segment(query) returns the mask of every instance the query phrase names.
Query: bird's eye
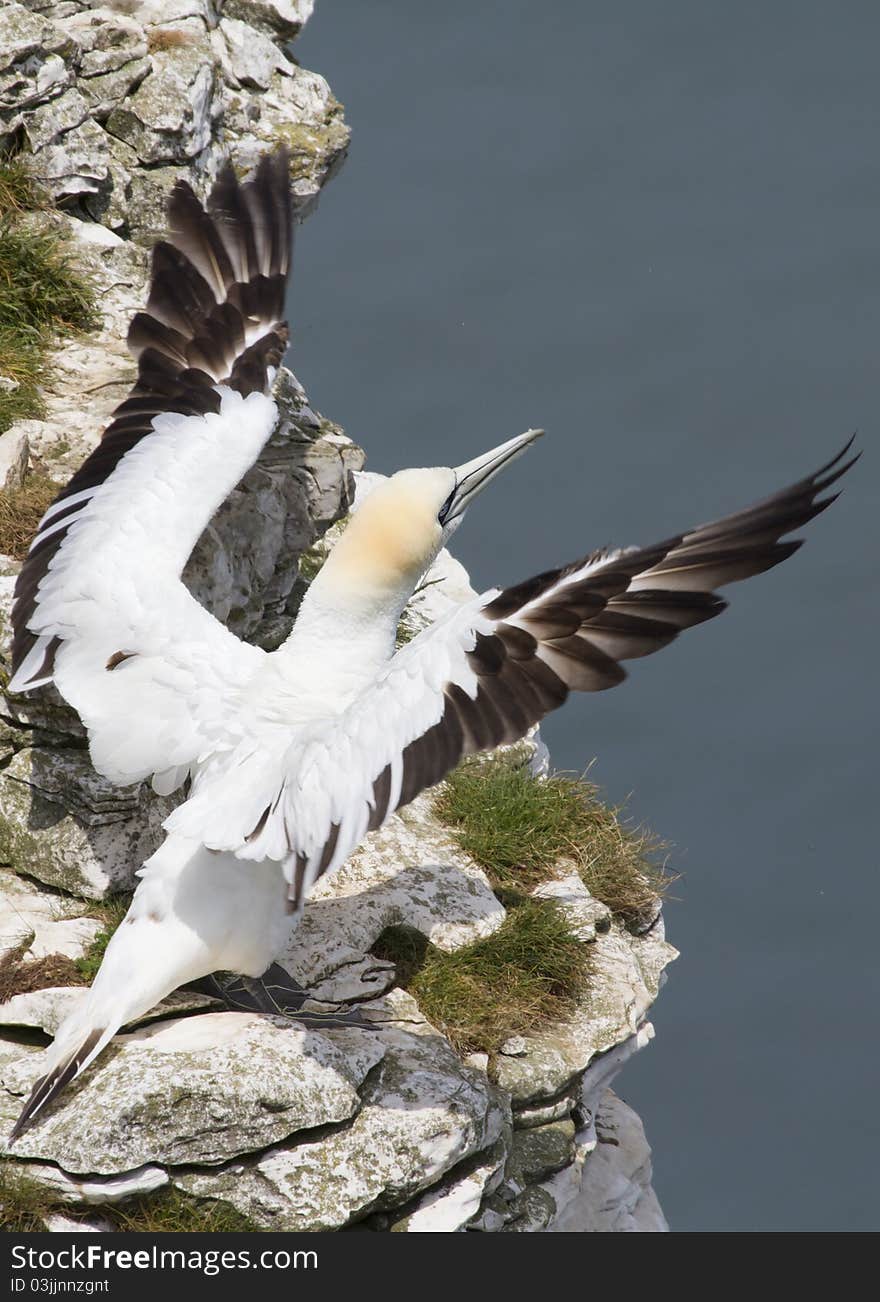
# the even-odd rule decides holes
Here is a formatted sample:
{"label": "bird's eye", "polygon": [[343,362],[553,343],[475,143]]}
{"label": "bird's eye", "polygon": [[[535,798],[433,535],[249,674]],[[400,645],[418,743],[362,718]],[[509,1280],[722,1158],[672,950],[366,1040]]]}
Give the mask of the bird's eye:
{"label": "bird's eye", "polygon": [[438,522],[443,525],[452,506],[457,489],[457,485],[455,485],[438,512]]}

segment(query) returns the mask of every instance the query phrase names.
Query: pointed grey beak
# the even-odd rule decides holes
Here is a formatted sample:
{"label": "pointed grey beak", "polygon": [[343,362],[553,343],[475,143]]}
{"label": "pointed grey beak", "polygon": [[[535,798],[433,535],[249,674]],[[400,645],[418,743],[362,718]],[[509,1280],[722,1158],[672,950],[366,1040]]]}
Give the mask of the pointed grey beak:
{"label": "pointed grey beak", "polygon": [[456,484],[439,517],[444,527],[462,515],[476,495],[481,492],[503,467],[517,458],[533,442],[545,433],[540,429],[531,429],[511,439],[488,452],[460,466],[455,470]]}

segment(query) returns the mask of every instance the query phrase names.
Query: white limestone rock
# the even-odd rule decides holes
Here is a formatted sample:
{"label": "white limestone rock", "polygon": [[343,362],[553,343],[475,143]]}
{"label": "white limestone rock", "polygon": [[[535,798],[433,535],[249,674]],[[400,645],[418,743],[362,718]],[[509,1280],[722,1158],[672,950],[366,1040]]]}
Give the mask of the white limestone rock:
{"label": "white limestone rock", "polygon": [[276,71],[285,76],[295,75],[295,67],[281,52],[274,42],[238,19],[223,17],[212,37],[212,43],[227,80],[238,90],[243,86],[265,90],[269,87]]}
{"label": "white limestone rock", "polygon": [[124,0],[125,4],[129,2],[136,11],[138,21],[147,29],[154,27],[164,28],[190,18],[199,18],[207,29],[216,24],[216,10],[221,7],[215,0]]}
{"label": "white limestone rock", "polygon": [[344,159],[350,139],[350,131],[344,120],[342,107],[332,94],[326,80],[315,73],[293,65],[290,74],[274,73],[268,87],[256,97],[245,89],[240,92],[228,91],[224,98],[224,121],[227,140],[234,140],[234,156],[239,167],[255,166],[261,154],[283,141],[290,148],[292,188],[297,209],[302,215],[310,210],[322,187]]}
{"label": "white limestone rock", "polygon": [[76,959],[81,957],[104,926],[98,920],[84,916],[85,908],[83,901],[40,890],[34,883],[19,877],[9,869],[0,867],[0,959],[26,945],[23,961],[35,960],[55,955]]}
{"label": "white limestone rock", "polygon": [[[103,74],[93,76],[80,82],[80,87],[90,106],[90,112],[99,123],[103,124],[116,106],[141,84],[151,71],[151,62],[147,57],[133,59]],[[112,139],[109,145],[111,159],[109,166],[112,190],[117,203],[113,205],[113,209],[124,206],[117,204],[121,193],[130,181],[130,174],[114,165],[116,150]]]}
{"label": "white limestone rock", "polygon": [[403,1217],[393,1222],[390,1228],[395,1232],[418,1233],[461,1233],[478,1213],[485,1197],[493,1192],[502,1179],[507,1155],[507,1143],[502,1139],[490,1149],[465,1165],[467,1169],[459,1174],[454,1172],[416,1200]]}
{"label": "white limestone rock", "polygon": [[[0,1004],[0,1026],[40,1029],[53,1036],[62,1022],[87,995],[87,988],[83,986],[49,987],[17,995]],[[186,990],[180,990],[172,993],[154,1008],[128,1024],[130,1028],[196,1011],[201,1012],[222,1008],[220,1004],[209,996]]]}
{"label": "white limestone rock", "polygon": [[21,124],[30,152],[35,153],[82,123],[89,117],[89,103],[76,87],[71,87],[47,104],[40,105],[21,114]]}
{"label": "white limestone rock", "polygon": [[568,1200],[560,1197],[562,1181],[553,1188],[561,1208],[546,1226],[549,1232],[587,1233],[592,1232],[666,1232],[669,1228],[652,1186],[651,1152],[639,1116],[610,1090],[605,1090],[596,1119],[596,1139],[580,1168],[580,1179]]}
{"label": "white limestone rock", "polygon": [[564,914],[573,934],[585,942],[595,941],[599,929],[606,933],[613,921],[610,908],[591,895],[579,874],[572,872],[538,885],[533,893],[536,897],[553,900]]}
{"label": "white limestone rock", "polygon": [[112,8],[97,6],[70,15],[59,22],[60,26],[74,38],[81,51],[79,78],[88,79],[116,71],[128,63],[145,57],[148,49],[146,33],[140,23],[133,18]]}
{"label": "white limestone rock", "polygon": [[68,1234],[73,1233],[102,1233],[113,1232],[113,1227],[106,1218],[96,1217],[74,1217],[55,1212],[50,1214],[44,1218],[45,1230],[51,1233],[55,1232]]}
{"label": "white limestone rock", "polygon": [[226,0],[223,13],[230,18],[240,19],[259,31],[265,32],[284,42],[294,39],[311,16],[314,9],[314,0]]}
{"label": "white limestone rock", "polygon": [[145,784],[119,789],[95,774],[86,752],[73,748],[54,749],[34,747],[17,752],[0,774],[0,861],[19,866],[45,884],[91,899],[101,899],[110,892],[134,888],[134,872],[165,838],[161,825],[173,807],[173,801],[156,798]]}
{"label": "white limestone rock", "polygon": [[167,49],[157,48],[151,53],[152,71],[125,104],[114,109],[107,119],[106,130],[130,146],[144,165],[184,163],[194,158],[211,143],[213,101],[216,88],[215,66],[212,47],[200,19],[185,19],[173,27],[181,42]]}
{"label": "white limestone rock", "polygon": [[170,1177],[162,1167],[148,1165],[118,1176],[82,1178],[69,1175],[56,1165],[46,1162],[24,1162],[16,1162],[15,1168],[23,1177],[37,1184],[54,1198],[63,1203],[98,1206],[116,1203],[132,1197],[153,1193],[169,1185]]}
{"label": "white limestone rock", "polygon": [[28,464],[29,446],[26,432],[19,427],[10,429],[0,436],[0,491],[8,491],[22,487]]}
{"label": "white limestone rock", "polygon": [[29,170],[56,205],[93,194],[98,194],[108,183],[110,175],[110,144],[105,132],[94,120],[88,118],[39,150],[30,163]]}
{"label": "white limestone rock", "polygon": [[73,82],[73,72],[79,52],[75,40],[61,28],[46,18],[17,3],[5,3],[0,11],[0,142],[13,138],[20,124],[22,111],[59,93]]}
{"label": "white limestone rock", "polygon": [[482,1074],[464,1065],[419,1014],[413,1000],[397,991],[382,1003],[382,1010],[400,1017],[400,1026],[384,1025],[377,1033],[385,1047],[385,1058],[363,1087],[363,1107],[350,1125],[307,1143],[284,1144],[214,1172],[173,1173],[174,1183],[186,1192],[229,1203],[263,1229],[294,1231],[336,1229],[363,1218],[367,1213],[400,1204],[433,1184],[456,1165],[498,1141],[508,1118],[505,1109]]}
{"label": "white limestone rock", "polygon": [[[115,1039],[113,1046],[72,1086],[65,1104],[48,1111],[15,1145],[15,1156],[54,1162],[72,1174],[121,1174],[143,1165],[212,1164],[283,1141],[297,1131],[342,1122],[360,1108],[358,1090],[367,1074],[383,1057],[384,1046],[373,1033],[351,1029],[315,1033],[281,1021],[248,1014],[225,1012],[163,1022]],[[0,1094],[0,1115],[4,1132],[20,1110],[22,1099],[40,1068],[40,1060],[30,1055],[4,1069]]]}

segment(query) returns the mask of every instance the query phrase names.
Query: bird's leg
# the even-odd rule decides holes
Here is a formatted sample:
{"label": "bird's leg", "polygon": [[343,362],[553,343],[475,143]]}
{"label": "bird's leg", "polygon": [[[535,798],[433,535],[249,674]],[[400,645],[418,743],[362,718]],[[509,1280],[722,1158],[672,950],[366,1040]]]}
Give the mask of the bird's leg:
{"label": "bird's leg", "polygon": [[253,978],[227,973],[216,973],[191,984],[190,988],[222,1000],[230,1010],[262,1013],[285,1017],[311,1029],[323,1029],[352,1026],[369,1027],[370,1023],[356,1007],[344,1013],[333,1011],[322,1012],[314,1008],[304,1009],[303,1005],[313,998],[309,992],[298,985],[279,964],[273,963],[261,977]]}

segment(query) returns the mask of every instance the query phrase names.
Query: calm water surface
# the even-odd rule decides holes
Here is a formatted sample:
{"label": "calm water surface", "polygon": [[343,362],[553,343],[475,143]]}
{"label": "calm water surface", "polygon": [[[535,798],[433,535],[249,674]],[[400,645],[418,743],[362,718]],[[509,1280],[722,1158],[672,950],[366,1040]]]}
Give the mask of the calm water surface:
{"label": "calm water surface", "polygon": [[592,770],[607,792],[674,844],[674,864],[684,875],[667,910],[669,935],[683,953],[654,1012],[659,1038],[618,1083],[642,1117],[655,1153],[655,1184],[673,1229],[878,1229],[876,1196],[880,889],[875,846],[878,604],[877,521],[880,325],[880,9],[873,3],[583,2],[322,0],[296,52],[329,79],[355,130],[350,160],[300,234],[294,298],[294,365],[316,403],[369,449],[371,468],[459,462],[534,423],[551,434],[491,489],[460,530],[457,551],[480,585],[517,580],[605,543],[648,542],[761,496],[821,464],[856,428],[866,452],[840,503],[810,529],[809,545],[777,572],[730,590],[732,610],[663,653],[633,665],[631,682],[608,694],[574,698],[543,730],[558,767]]}

